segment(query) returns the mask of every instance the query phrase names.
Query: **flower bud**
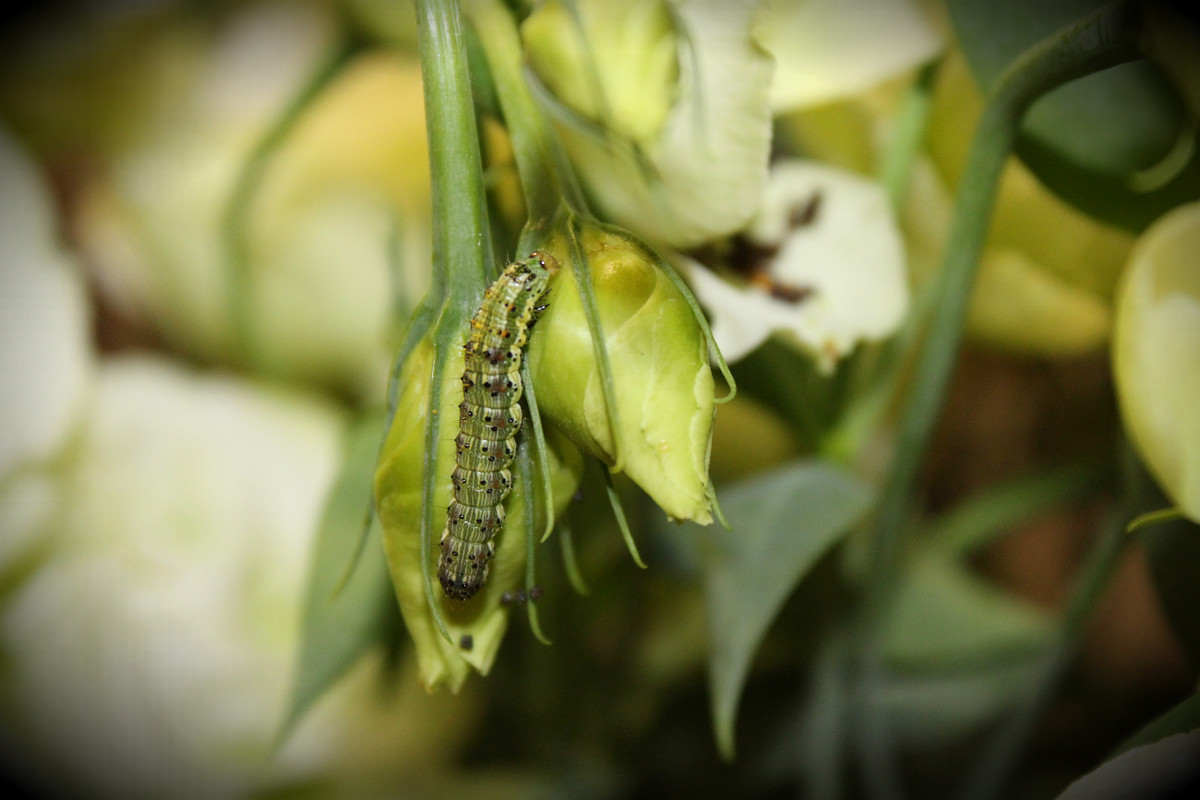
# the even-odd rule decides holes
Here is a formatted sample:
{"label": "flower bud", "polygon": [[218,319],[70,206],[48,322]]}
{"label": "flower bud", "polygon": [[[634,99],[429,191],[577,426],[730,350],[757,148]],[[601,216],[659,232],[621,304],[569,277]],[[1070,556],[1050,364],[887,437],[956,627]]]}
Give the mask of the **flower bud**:
{"label": "flower bud", "polygon": [[[378,514],[384,530],[384,545],[400,610],[414,642],[423,681],[431,689],[443,684],[458,692],[472,667],[484,674],[490,669],[507,626],[509,609],[500,602],[504,594],[523,587],[526,556],[524,507],[527,488],[514,464],[511,489],[504,503],[507,512],[503,528],[496,536],[496,548],[484,586],[468,601],[446,600],[435,576],[433,591],[452,641],[442,636],[425,593],[425,584],[437,567],[438,543],[446,523],[446,509],[452,497],[451,475],[455,464],[455,440],[465,358],[461,347],[444,357],[437,408],[429,407],[432,374],[437,354],[428,340],[417,347],[402,368],[399,394],[395,415],[382,452],[375,478],[375,492]],[[430,525],[430,560],[426,564],[421,557],[422,484],[427,462],[425,429],[431,414],[441,419],[436,452],[433,456],[436,485]],[[557,510],[564,508],[577,487],[583,464],[578,453],[561,447],[549,453],[551,481]],[[539,533],[545,521],[535,520],[534,530]],[[529,437],[532,431],[524,430],[519,435]]]}
{"label": "flower bud", "polygon": [[1118,291],[1113,352],[1115,380],[1123,419],[1135,447],[1164,491],[1191,520],[1200,522],[1200,396],[1200,272],[1196,255],[1200,252],[1200,202],[1176,208],[1151,226],[1137,241]]}
{"label": "flower bud", "polygon": [[[539,407],[544,417],[583,450],[610,464],[618,464],[672,518],[708,524],[711,520],[708,463],[714,413],[714,389],[705,337],[684,296],[661,269],[652,263],[639,245],[617,234],[585,228],[581,244],[590,266],[594,293],[610,365],[617,429],[610,429],[603,374],[595,356],[592,339],[573,272],[564,256],[558,256],[563,265],[551,289],[547,307],[531,335],[528,354]],[[549,247],[553,253],[564,253],[566,247]]]}

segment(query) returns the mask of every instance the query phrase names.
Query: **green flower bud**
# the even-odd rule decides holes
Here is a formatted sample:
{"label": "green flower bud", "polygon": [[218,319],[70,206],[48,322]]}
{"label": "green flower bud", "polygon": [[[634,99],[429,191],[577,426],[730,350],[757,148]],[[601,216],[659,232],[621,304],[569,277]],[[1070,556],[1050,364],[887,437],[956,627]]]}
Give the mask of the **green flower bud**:
{"label": "green flower bud", "polygon": [[[580,241],[592,272],[592,284],[611,367],[612,392],[616,403],[617,430],[610,430],[603,375],[594,355],[593,343],[569,259],[557,255],[563,266],[552,286],[546,310],[537,324],[527,350],[541,414],[578,446],[609,464],[617,464],[674,519],[711,523],[708,464],[714,414],[714,386],[705,337],[684,296],[663,271],[648,260],[642,247],[618,235],[586,228]],[[567,251],[562,245],[547,249],[559,254]]]}
{"label": "green flower bud", "polygon": [[[514,464],[512,488],[504,503],[507,513],[503,529],[496,536],[496,552],[489,565],[489,577],[477,594],[468,601],[446,600],[436,578],[438,543],[446,523],[446,509],[452,497],[451,475],[455,462],[455,437],[462,398],[463,350],[458,347],[445,357],[437,407],[431,411],[429,403],[432,374],[437,354],[428,340],[411,353],[402,370],[396,412],[382,452],[375,479],[377,511],[383,527],[385,549],[400,609],[415,646],[422,680],[429,689],[445,684],[457,692],[473,667],[485,675],[494,659],[508,623],[508,608],[500,603],[503,595],[523,587],[526,561],[524,500],[527,489]],[[550,474],[557,512],[564,508],[576,489],[583,465],[578,451],[561,446],[550,452]],[[426,564],[421,557],[422,486],[424,471],[431,462],[437,478],[431,521],[430,559]],[[425,428],[432,414],[441,419],[436,453],[427,455],[425,449]],[[425,582],[432,579],[434,596],[452,641],[441,635],[425,592]],[[543,510],[539,508],[534,530],[541,532]],[[528,429],[518,435],[531,436]]]}
{"label": "green flower bud", "polygon": [[1113,351],[1115,380],[1123,419],[1137,450],[1168,496],[1194,521],[1200,522],[1200,390],[1200,272],[1196,255],[1200,252],[1200,202],[1177,208],[1151,226],[1137,241],[1118,292]]}
{"label": "green flower bud", "polygon": [[541,3],[522,25],[521,30],[531,64],[539,79],[565,104],[579,114],[635,141],[650,141],[661,129],[675,98],[679,76],[676,36],[667,5],[659,0],[596,0],[567,4],[559,0]]}

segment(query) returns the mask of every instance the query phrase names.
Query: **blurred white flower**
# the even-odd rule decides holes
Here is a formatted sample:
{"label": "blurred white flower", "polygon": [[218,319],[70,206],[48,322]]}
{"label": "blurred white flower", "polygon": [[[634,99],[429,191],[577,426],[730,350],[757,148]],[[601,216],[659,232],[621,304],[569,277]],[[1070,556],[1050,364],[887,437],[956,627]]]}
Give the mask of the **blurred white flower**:
{"label": "blurred white flower", "polygon": [[0,482],[20,467],[46,462],[63,444],[79,409],[87,379],[89,358],[89,317],[83,283],[59,243],[52,201],[33,164],[6,131],[0,128]]}
{"label": "blurred white flower", "polygon": [[761,21],[755,32],[765,48],[775,57],[776,71],[771,93],[771,106],[776,113],[832,101],[870,89],[883,81],[917,67],[935,56],[943,44],[943,38],[921,3],[910,0],[767,0]]}
{"label": "blurred white flower", "polygon": [[390,356],[393,314],[398,293],[411,308],[428,279],[429,188],[421,84],[415,55],[377,52],[352,60],[314,99],[271,155],[243,219],[245,272],[242,300],[249,342],[238,342],[231,294],[231,253],[226,216],[238,181],[254,146],[334,52],[339,30],[330,8],[310,3],[268,3],[236,9],[189,74],[189,81],[153,114],[139,142],[117,155],[104,180],[85,188],[80,221],[81,238],[101,288],[124,314],[148,320],[174,348],[216,363],[241,362],[271,375],[319,384],[371,399],[381,398]]}
{"label": "blurred white flower", "polygon": [[59,246],[51,198],[34,165],[5,130],[0,127],[0,581],[29,558],[58,500],[56,487],[43,472],[67,443],[82,409],[92,367],[88,327],[90,322],[83,283],[66,253]]}
{"label": "blurred white flower", "polygon": [[306,717],[278,754],[271,751],[291,683],[310,551],[328,490],[342,461],[343,412],[310,396],[253,387],[229,377],[206,377],[159,359],[123,358],[102,363],[77,445],[52,478],[59,488],[58,507],[46,531],[45,558],[10,595],[0,615],[0,642],[6,667],[5,708],[13,714],[11,729],[65,789],[103,797],[224,797],[324,780],[362,781],[405,769],[430,762],[430,748],[458,735],[462,727],[451,720],[433,735],[414,735],[432,710],[422,692],[402,690],[386,710],[378,695],[379,659],[363,663]]}
{"label": "blurred white flower", "polygon": [[51,555],[11,598],[0,626],[18,723],[78,784],[108,796],[216,796],[246,782],[254,756],[264,757],[280,713],[296,642],[308,546],[339,457],[340,416],[328,407],[249,389],[228,379],[202,380],[160,361],[120,360],[102,366],[76,453],[58,476],[62,497],[51,532]]}
{"label": "blurred white flower", "polygon": [[711,313],[713,332],[724,356],[731,361],[743,357],[774,333],[782,333],[813,354],[822,369],[830,369],[860,341],[884,338],[900,324],[908,304],[904,245],[883,190],[879,185],[843,170],[813,162],[791,160],[773,166],[761,205],[741,236],[751,262],[737,265],[747,271],[748,285],[737,286],[690,260],[684,262],[697,297]]}

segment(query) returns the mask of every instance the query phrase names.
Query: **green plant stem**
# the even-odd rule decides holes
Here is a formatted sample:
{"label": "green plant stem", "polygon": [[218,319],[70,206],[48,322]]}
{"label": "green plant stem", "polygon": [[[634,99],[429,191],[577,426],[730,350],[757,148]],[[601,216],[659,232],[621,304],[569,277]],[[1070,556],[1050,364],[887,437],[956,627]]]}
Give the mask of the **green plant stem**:
{"label": "green plant stem", "polygon": [[920,70],[899,111],[895,126],[895,134],[884,155],[879,170],[879,179],[887,193],[892,209],[900,209],[907,192],[913,165],[918,157],[921,145],[925,140],[932,103],[933,86],[941,61],[935,61],[926,65]]}
{"label": "green plant stem", "polygon": [[431,412],[425,420],[420,553],[423,567],[425,597],[442,635],[449,638],[432,585],[433,515],[441,510],[436,501],[438,483],[446,478],[438,472],[442,392],[448,358],[461,343],[470,318],[493,274],[482,168],[464,36],[456,0],[416,0],[418,45],[422,72],[432,188],[432,285],[429,298],[443,297],[432,334],[435,351],[429,401]]}
{"label": "green plant stem", "polygon": [[1000,177],[1013,145],[1022,116],[1033,101],[1054,88],[1089,73],[1138,58],[1138,20],[1134,1],[1124,0],[1105,7],[1033,46],[1015,61],[999,80],[987,103],[977,127],[962,178],[938,283],[928,332],[914,372],[906,409],[898,434],[895,461],[878,509],[862,602],[857,658],[860,686],[856,735],[865,785],[871,798],[901,797],[887,717],[871,692],[884,678],[882,636],[886,612],[895,589],[902,532],[916,478],[941,408],[960,344],[966,312]]}
{"label": "green plant stem", "polygon": [[1057,639],[1045,655],[1034,681],[1036,688],[1001,728],[968,775],[959,796],[963,800],[990,800],[1000,797],[1027,745],[1030,737],[1065,673],[1087,630],[1090,619],[1103,590],[1108,584],[1130,539],[1126,534],[1126,524],[1134,514],[1140,498],[1140,482],[1136,458],[1127,447],[1123,447],[1122,491],[1118,506],[1111,511],[1076,578],[1074,587],[1061,621]]}
{"label": "green plant stem", "polygon": [[466,305],[468,319],[484,288],[491,282],[490,257],[486,236],[487,226],[486,200],[466,49],[457,3],[453,0],[417,0],[418,46],[423,80],[427,135],[429,146],[433,214],[432,233],[433,279],[447,282],[449,303]]}
{"label": "green plant stem", "polygon": [[272,157],[280,148],[304,113],[359,49],[356,39],[338,43],[256,143],[246,159],[234,185],[221,222],[221,237],[225,261],[227,296],[231,322],[233,350],[244,364],[252,368],[263,368],[262,357],[254,336],[252,321],[250,258],[248,236],[251,218],[251,205],[263,181]]}

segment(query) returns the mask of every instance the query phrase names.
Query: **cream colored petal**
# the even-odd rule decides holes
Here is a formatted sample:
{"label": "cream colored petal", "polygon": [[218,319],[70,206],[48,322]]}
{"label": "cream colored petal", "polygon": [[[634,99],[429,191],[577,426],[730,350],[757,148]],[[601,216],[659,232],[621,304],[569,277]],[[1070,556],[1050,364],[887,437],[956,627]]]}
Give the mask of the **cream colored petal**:
{"label": "cream colored petal", "polygon": [[642,160],[635,157],[628,141],[601,141],[581,131],[564,130],[564,141],[583,180],[609,219],[648,239],[687,247],[731,233],[744,225],[758,199],[765,178],[771,138],[771,117],[768,99],[772,69],[771,59],[760,49],[750,34],[758,3],[753,0],[687,0],[676,4],[677,17],[688,43],[681,45],[680,93],[660,134],[654,141],[641,143]]}
{"label": "cream colored petal", "polygon": [[757,35],[776,60],[776,74],[771,93],[772,109],[779,112],[820,104],[858,93],[931,59],[942,47],[942,37],[925,10],[912,0],[769,0]]}
{"label": "cream colored petal", "polygon": [[62,489],[47,560],[11,594],[0,618],[0,633],[19,738],[61,767],[68,782],[105,797],[207,797],[240,795],[273,780],[308,778],[335,745],[328,728],[306,734],[313,759],[286,775],[269,758],[297,649],[304,583],[310,550],[327,491],[341,463],[341,411],[315,398],[255,388],[231,379],[200,376],[161,359],[133,358],[106,362],[97,373],[93,398],[71,457],[57,472]]}
{"label": "cream colored petal", "polygon": [[[813,162],[787,161],[773,167],[760,208],[742,235],[757,245],[778,250],[760,266],[766,279],[781,290],[778,297],[759,285],[736,287],[697,267],[689,273],[699,299],[712,314],[714,333],[724,355],[731,361],[751,351],[773,333],[783,333],[811,352],[823,368],[830,368],[860,341],[884,338],[898,327],[909,304],[903,243],[881,187],[851,173]],[[806,208],[812,208],[810,221],[796,222]]]}
{"label": "cream colored petal", "polygon": [[6,132],[0,128],[0,482],[18,467],[46,461],[65,443],[79,411],[91,369],[89,314],[81,276],[57,241],[56,218],[47,189],[33,164]]}
{"label": "cream colored petal", "polygon": [[1137,242],[1119,290],[1114,337],[1114,371],[1122,415],[1134,445],[1168,496],[1193,520],[1200,522],[1200,203],[1194,203],[1172,211],[1147,230]]}

